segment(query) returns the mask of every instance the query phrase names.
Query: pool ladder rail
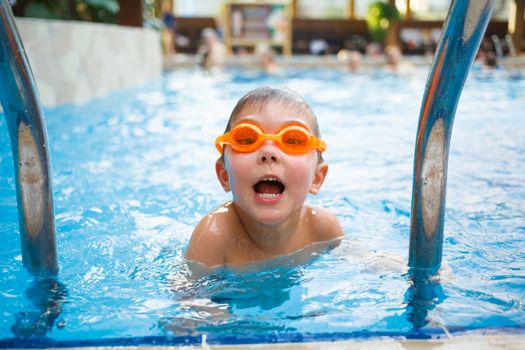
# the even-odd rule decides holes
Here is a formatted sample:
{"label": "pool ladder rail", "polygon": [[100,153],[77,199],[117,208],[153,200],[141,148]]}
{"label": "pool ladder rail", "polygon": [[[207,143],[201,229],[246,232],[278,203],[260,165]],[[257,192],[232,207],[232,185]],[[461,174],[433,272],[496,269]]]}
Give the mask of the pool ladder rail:
{"label": "pool ladder rail", "polygon": [[417,128],[412,197],[409,257],[409,267],[419,274],[424,273],[430,275],[435,274],[441,266],[443,239],[448,158],[451,133],[456,109],[463,87],[488,24],[495,0],[453,0],[446,19],[427,81]]}
{"label": "pool ladder rail", "polygon": [[0,99],[6,119],[13,153],[18,206],[23,264],[32,272],[42,272],[56,274],[58,269],[53,202],[51,186],[49,151],[47,145],[46,129],[41,105],[34,78],[20,37],[15,24],[14,19],[8,0],[0,0]]}

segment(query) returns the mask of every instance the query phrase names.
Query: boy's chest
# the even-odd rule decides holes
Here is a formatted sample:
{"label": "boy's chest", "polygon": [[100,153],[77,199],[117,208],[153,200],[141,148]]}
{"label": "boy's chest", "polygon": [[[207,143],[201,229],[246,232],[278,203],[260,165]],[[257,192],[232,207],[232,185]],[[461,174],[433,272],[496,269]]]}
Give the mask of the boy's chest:
{"label": "boy's chest", "polygon": [[276,257],[290,254],[302,249],[311,244],[311,232],[306,228],[299,231],[286,242],[276,246],[272,249],[265,250],[260,248],[251,240],[247,237],[243,237],[242,235],[228,246],[226,254],[226,263],[236,265],[244,265],[251,262],[266,260]]}

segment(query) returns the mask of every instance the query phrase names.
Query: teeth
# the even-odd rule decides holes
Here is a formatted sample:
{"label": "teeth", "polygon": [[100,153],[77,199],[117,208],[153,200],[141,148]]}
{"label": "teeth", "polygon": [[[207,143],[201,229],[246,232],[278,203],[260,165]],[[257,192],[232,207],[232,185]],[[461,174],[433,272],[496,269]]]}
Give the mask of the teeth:
{"label": "teeth", "polygon": [[258,196],[264,199],[275,199],[279,197],[281,195],[279,194],[262,193],[257,193]]}
{"label": "teeth", "polygon": [[279,180],[275,177],[266,177],[268,178],[263,178],[262,181],[277,181]]}

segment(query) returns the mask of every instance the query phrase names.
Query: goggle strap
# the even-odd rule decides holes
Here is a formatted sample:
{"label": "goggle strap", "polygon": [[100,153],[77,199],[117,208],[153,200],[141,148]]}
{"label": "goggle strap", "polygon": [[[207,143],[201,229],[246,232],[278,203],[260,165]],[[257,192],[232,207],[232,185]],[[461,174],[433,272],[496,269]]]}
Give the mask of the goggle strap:
{"label": "goggle strap", "polygon": [[215,145],[218,151],[222,154],[224,149],[223,144],[224,137],[227,135],[225,134],[218,136],[215,141]]}
{"label": "goggle strap", "polygon": [[318,149],[322,152],[324,152],[326,149],[326,143],[322,140],[314,136],[315,137],[314,142],[314,148]]}

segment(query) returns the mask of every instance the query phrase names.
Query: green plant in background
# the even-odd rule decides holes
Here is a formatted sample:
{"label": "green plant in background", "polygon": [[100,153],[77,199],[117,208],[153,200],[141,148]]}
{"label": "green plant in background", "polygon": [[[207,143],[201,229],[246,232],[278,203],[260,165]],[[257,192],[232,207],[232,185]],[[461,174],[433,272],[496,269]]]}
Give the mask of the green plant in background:
{"label": "green plant in background", "polygon": [[366,20],[371,38],[375,41],[380,43],[384,43],[387,34],[392,22],[400,19],[400,14],[395,5],[392,5],[381,1],[377,1],[370,4],[366,15]]}
{"label": "green plant in background", "polygon": [[13,6],[13,11],[16,16],[37,18],[56,19],[75,20],[108,23],[116,23],[119,10],[119,5],[118,0],[16,0]]}
{"label": "green plant in background", "polygon": [[120,8],[118,0],[84,0],[82,1],[76,1],[76,8],[79,19],[82,20],[96,22],[113,23],[117,23],[117,16]]}

